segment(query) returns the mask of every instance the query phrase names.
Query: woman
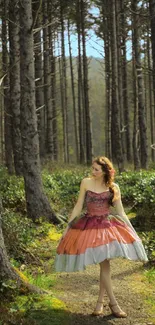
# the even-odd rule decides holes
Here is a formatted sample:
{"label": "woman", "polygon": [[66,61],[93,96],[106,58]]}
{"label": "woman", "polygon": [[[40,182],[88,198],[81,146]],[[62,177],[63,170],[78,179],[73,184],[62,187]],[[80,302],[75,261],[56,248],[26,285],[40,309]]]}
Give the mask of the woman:
{"label": "woman", "polygon": [[[92,166],[92,177],[83,179],[81,183],[79,197],[70,217],[68,226],[65,230],[57,248],[57,253],[55,261],[56,271],[63,272],[63,271],[70,272],[84,270],[88,264],[100,263],[100,287],[98,300],[93,315],[95,316],[103,314],[103,303],[104,291],[106,291],[110,301],[109,306],[113,314],[117,317],[127,317],[127,315],[119,306],[113,292],[110,273],[110,259],[117,257],[122,257],[131,260],[147,261],[148,260],[141,240],[134,229],[124,211],[121,200],[121,196],[119,186],[113,182],[115,171],[112,164],[108,158],[104,157],[98,157],[94,159]],[[88,209],[84,216],[77,221],[72,222],[82,211],[84,200]],[[114,206],[116,211],[117,215],[110,213],[110,206]]]}

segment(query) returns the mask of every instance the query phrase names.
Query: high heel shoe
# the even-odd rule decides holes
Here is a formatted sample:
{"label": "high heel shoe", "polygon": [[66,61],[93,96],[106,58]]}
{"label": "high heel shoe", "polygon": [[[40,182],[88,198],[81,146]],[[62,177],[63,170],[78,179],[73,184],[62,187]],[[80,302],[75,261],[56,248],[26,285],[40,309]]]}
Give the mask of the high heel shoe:
{"label": "high heel shoe", "polygon": [[126,318],[127,316],[127,314],[123,311],[121,311],[121,310],[117,312],[115,311],[114,311],[113,307],[116,306],[119,308],[118,304],[117,303],[113,304],[110,304],[109,302],[109,307],[111,310],[112,314],[118,318]]}
{"label": "high heel shoe", "polygon": [[97,305],[98,303],[102,304],[102,309],[100,310],[95,309],[92,314],[92,316],[96,316],[103,315],[103,301],[97,301]]}

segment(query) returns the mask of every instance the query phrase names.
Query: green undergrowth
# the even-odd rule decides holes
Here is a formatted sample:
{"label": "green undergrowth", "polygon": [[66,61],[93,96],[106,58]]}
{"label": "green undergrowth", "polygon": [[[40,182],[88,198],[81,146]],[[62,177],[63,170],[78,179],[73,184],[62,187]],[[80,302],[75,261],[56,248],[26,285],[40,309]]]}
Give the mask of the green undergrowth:
{"label": "green undergrowth", "polygon": [[150,283],[154,284],[155,287],[155,268],[153,267],[149,268],[151,269],[145,271],[144,274],[148,281]]}
{"label": "green undergrowth", "polygon": [[[128,213],[132,214],[137,217],[132,218],[133,226],[141,232],[141,235],[150,260],[154,261],[155,257],[155,237],[153,227],[149,224],[150,219],[155,221],[155,175],[154,171],[143,171],[137,172],[129,171],[116,176],[116,181],[120,186],[122,195],[122,199]],[[2,180],[0,184],[0,194],[2,197],[4,205],[3,226],[5,241],[11,256],[24,262],[25,258],[25,248],[31,241],[36,232],[36,228],[31,220],[27,219],[24,211],[25,200],[23,192],[24,190],[22,178],[8,175],[5,169],[0,169],[0,176]],[[76,201],[78,196],[79,188],[82,178],[88,176],[90,172],[90,168],[82,167],[63,169],[64,168],[51,169],[44,168],[42,173],[44,188],[54,210],[68,219],[68,216]],[[37,230],[43,231],[40,225]]]}
{"label": "green undergrowth", "polygon": [[16,296],[13,302],[1,307],[1,324],[30,325],[28,324],[35,325],[62,325],[60,324],[68,325],[68,320],[69,314],[65,305],[63,302],[54,297],[42,295],[32,294],[28,294],[30,295]]}
{"label": "green undergrowth", "polygon": [[[67,213],[69,209],[71,209],[77,198],[79,190],[79,186],[82,179],[89,176],[91,169],[84,166],[69,166],[65,168],[58,166],[56,168],[48,166],[42,170],[42,174],[44,189],[55,211],[64,211]],[[135,211],[138,215],[143,214],[141,215],[147,214],[147,216],[155,217],[155,198],[154,194],[155,190],[155,171],[153,170],[147,171],[143,170],[136,172],[129,170],[120,174],[116,173],[116,177],[115,181],[119,184],[121,190],[123,202],[131,207],[132,211]],[[19,212],[24,215],[26,213],[23,178],[21,177],[12,176],[8,175],[7,171],[4,167],[0,167],[0,195],[2,199],[4,208],[11,208],[14,212]]]}
{"label": "green undergrowth", "polygon": [[[8,254],[12,265],[24,280],[28,281],[32,284],[47,291],[45,295],[31,294],[23,290],[19,291],[15,289],[14,283],[7,281],[0,282],[0,324],[30,325],[46,325],[51,324],[51,319],[53,325],[66,324],[68,325],[70,314],[63,302],[56,297],[55,286],[57,280],[57,276],[54,270],[54,263],[56,248],[59,239],[66,224],[55,227],[50,224],[41,217],[36,225],[26,217],[24,189],[23,179],[13,176],[9,176],[4,168],[0,168],[0,175],[1,179],[0,188],[0,196],[2,197],[4,209],[2,220],[3,233]],[[75,204],[78,195],[79,187],[82,178],[89,175],[91,170],[85,167],[61,168],[49,168],[42,171],[43,182],[45,191],[55,211],[67,216]],[[132,223],[136,225],[136,215],[147,211],[148,218],[155,212],[155,199],[154,192],[155,188],[154,175],[153,171],[135,173],[130,171],[116,176],[116,181],[120,186],[122,194],[122,198]],[[146,286],[150,286],[154,285],[155,277],[155,270],[154,266],[155,254],[155,231],[151,229],[150,231],[140,231],[139,234],[142,239],[149,258],[150,262],[144,272],[143,277]],[[150,293],[150,298],[146,298],[148,304],[153,305],[153,299]]]}

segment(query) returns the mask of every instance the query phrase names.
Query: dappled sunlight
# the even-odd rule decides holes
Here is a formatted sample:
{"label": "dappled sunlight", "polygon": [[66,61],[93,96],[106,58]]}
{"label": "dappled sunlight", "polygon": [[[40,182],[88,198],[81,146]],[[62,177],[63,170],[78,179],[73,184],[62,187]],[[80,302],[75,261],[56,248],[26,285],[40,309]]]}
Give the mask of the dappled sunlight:
{"label": "dappled sunlight", "polygon": [[61,238],[62,234],[57,231],[56,227],[51,227],[51,229],[49,231],[47,236],[45,240],[48,241],[52,240],[55,241],[59,240]]}

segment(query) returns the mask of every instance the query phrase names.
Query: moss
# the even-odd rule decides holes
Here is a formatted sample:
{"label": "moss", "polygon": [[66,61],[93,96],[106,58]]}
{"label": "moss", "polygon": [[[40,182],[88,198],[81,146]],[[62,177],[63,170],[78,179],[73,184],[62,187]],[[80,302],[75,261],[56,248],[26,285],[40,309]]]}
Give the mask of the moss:
{"label": "moss", "polygon": [[61,238],[62,234],[60,232],[59,234],[55,227],[51,227],[46,238],[46,241],[52,241],[50,240],[57,241]]}
{"label": "moss", "polygon": [[9,319],[14,320],[13,324],[25,324],[50,325],[52,319],[52,325],[68,325],[69,321],[69,314],[66,307],[65,303],[55,297],[48,295],[42,295],[32,294],[30,295],[25,295],[17,296],[14,302],[10,303],[9,310]]}
{"label": "moss", "polygon": [[23,281],[28,283],[30,281],[28,279],[18,268],[14,267],[15,270],[20,277]]}

